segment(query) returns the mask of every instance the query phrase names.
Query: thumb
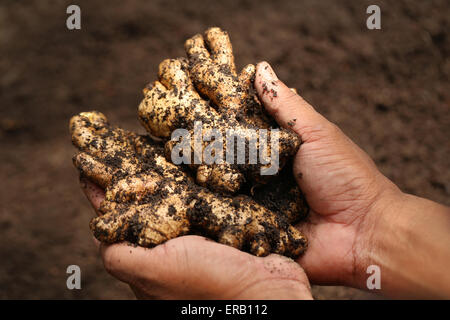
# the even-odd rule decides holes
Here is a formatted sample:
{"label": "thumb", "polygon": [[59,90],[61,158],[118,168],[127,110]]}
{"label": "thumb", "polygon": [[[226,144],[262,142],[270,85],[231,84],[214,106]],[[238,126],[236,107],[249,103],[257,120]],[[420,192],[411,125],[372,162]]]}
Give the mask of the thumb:
{"label": "thumb", "polygon": [[261,100],[269,114],[273,116],[279,125],[285,128],[288,128],[299,134],[305,143],[317,137],[317,133],[322,133],[334,125],[321,115],[308,103],[301,97],[279,80],[270,65],[266,62],[259,62],[256,68],[255,87]]}

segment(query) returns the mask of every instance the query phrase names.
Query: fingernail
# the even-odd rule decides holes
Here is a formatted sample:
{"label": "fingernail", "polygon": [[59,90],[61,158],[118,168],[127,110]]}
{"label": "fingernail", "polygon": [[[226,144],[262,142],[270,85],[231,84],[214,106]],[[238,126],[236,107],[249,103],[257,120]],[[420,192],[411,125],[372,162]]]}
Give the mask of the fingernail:
{"label": "fingernail", "polygon": [[271,67],[268,63],[264,61],[258,65],[258,73],[260,77],[260,85],[262,89],[261,96],[261,100],[268,102],[268,100],[272,101],[278,96],[277,89],[277,84],[278,78],[275,73]]}
{"label": "fingernail", "polygon": [[278,79],[275,73],[271,67],[268,63],[264,61],[260,65],[260,71],[262,78],[266,81],[277,81]]}

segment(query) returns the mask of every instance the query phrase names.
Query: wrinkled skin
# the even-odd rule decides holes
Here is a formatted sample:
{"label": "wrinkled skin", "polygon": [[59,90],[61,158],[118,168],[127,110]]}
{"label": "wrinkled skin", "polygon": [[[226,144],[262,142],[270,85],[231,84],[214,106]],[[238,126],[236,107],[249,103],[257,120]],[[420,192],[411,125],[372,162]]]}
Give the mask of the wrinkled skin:
{"label": "wrinkled skin", "polygon": [[[254,65],[248,65],[238,76],[235,70],[233,53],[228,35],[217,27],[206,30],[204,42],[202,35],[197,35],[187,41],[185,47],[189,60],[182,58],[164,60],[159,67],[159,79],[144,89],[144,98],[139,107],[140,121],[151,135],[167,140],[175,129],[189,129],[192,138],[195,121],[202,121],[203,136],[211,135],[214,128],[222,133],[224,150],[230,149],[225,138],[227,130],[231,129],[248,144],[250,140],[256,139],[256,134],[249,134],[248,129],[262,129],[279,128],[265,113],[255,94],[252,82],[255,71]],[[272,154],[278,153],[280,170],[286,161],[296,153],[301,143],[300,138],[290,130],[280,129],[279,136],[279,147],[273,151],[269,143],[266,156],[255,165],[249,165],[248,161],[242,165],[224,162],[209,164],[204,162],[197,164],[191,162],[191,166],[196,170],[196,180],[198,184],[223,193],[235,193],[241,189],[246,181],[253,185],[266,183],[273,177],[269,175],[261,175],[261,168],[270,167],[269,160]],[[170,159],[173,150],[178,141],[171,140],[166,143],[166,157]],[[258,141],[256,145],[257,150],[262,150],[264,146]],[[202,155],[209,142],[201,144]],[[190,147],[193,155],[194,146],[193,142]],[[206,42],[210,51],[206,50],[205,43]],[[272,138],[269,131],[268,142]],[[209,100],[204,99],[199,92]]]}
{"label": "wrinkled skin", "polygon": [[161,148],[153,143],[150,139],[109,125],[105,116],[98,112],[86,112],[73,117],[70,123],[73,144],[82,151],[74,157],[74,163],[83,175],[106,190],[105,200],[101,204],[99,210],[102,215],[92,220],[90,226],[96,238],[104,243],[114,243],[126,240],[144,247],[152,247],[173,238],[187,234],[201,234],[206,235],[220,242],[249,252],[257,256],[265,256],[272,252],[295,258],[307,248],[307,240],[299,231],[292,226],[290,216],[272,211],[245,196],[232,197],[215,194],[206,189],[195,184],[187,173],[165,160]]}

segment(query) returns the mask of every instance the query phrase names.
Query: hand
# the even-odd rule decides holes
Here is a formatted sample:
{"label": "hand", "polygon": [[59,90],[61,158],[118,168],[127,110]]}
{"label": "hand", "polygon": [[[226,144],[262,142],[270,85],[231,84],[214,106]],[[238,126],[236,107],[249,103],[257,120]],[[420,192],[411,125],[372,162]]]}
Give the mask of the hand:
{"label": "hand", "polygon": [[303,143],[295,157],[293,169],[297,181],[304,193],[312,211],[308,223],[298,226],[309,239],[310,246],[303,257],[298,259],[311,281],[320,284],[336,284],[363,287],[365,283],[368,251],[370,251],[370,240],[375,229],[379,212],[385,208],[391,199],[402,193],[396,186],[379,172],[372,160],[337,127],[322,116],[310,105],[278,79],[268,63],[263,62],[257,65],[255,85],[260,98],[267,110],[281,126],[291,129],[301,136]]}
{"label": "hand", "polygon": [[[107,271],[120,280],[129,284],[138,298],[143,299],[312,299],[308,279],[300,266],[291,259],[279,255],[273,254],[263,258],[259,258],[236,249],[198,236],[184,236],[169,241],[151,249],[133,246],[126,243],[107,245],[98,243],[104,264]],[[89,181],[82,179],[81,184],[84,192],[96,211],[105,196],[101,188]]]}

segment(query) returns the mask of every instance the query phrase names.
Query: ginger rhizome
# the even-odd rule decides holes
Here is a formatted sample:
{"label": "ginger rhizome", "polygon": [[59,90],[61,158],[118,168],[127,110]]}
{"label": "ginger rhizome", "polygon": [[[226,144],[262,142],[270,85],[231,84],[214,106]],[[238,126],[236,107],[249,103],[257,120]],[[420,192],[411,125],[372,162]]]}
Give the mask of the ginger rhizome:
{"label": "ginger rhizome", "polygon": [[[188,58],[168,59],[159,64],[158,80],[148,85],[144,90],[144,98],[139,107],[139,114],[141,122],[151,135],[166,140],[166,157],[170,159],[174,147],[178,142],[173,140],[169,140],[173,131],[181,128],[190,130],[190,137],[195,136],[193,131],[195,122],[202,123],[202,136],[211,136],[213,130],[219,130],[223,138],[227,136],[227,131],[232,130],[238,138],[242,139],[248,147],[251,140],[256,141],[257,150],[263,147],[267,149],[266,156],[257,163],[252,165],[247,162],[240,164],[227,161],[211,164],[190,162],[190,166],[195,170],[197,183],[212,190],[228,193],[237,193],[247,181],[252,184],[267,183],[283,167],[284,163],[296,153],[301,143],[300,138],[293,132],[281,128],[270,118],[266,115],[255,93],[253,82],[256,68],[252,65],[246,66],[240,74],[236,73],[230,39],[226,33],[218,28],[210,28],[205,32],[205,36],[197,35],[186,41],[185,46]],[[277,147],[274,151],[271,144],[262,144],[259,136],[248,134],[252,130],[267,129],[269,142],[274,129],[277,129]],[[278,161],[276,171],[270,175],[261,175],[261,168],[271,166],[274,158]],[[231,148],[225,139],[220,143],[227,151]],[[202,148],[206,148],[209,143],[204,143]]]}
{"label": "ginger rhizome", "polygon": [[[297,258],[307,247],[307,239],[293,226],[308,215],[309,209],[304,196],[294,180],[290,161],[301,145],[301,139],[291,131],[279,127],[271,117],[266,114],[258,99],[253,86],[255,67],[249,64],[240,73],[236,72],[230,39],[227,33],[218,28],[210,28],[202,35],[196,35],[185,42],[186,58],[168,59],[159,64],[158,79],[144,88],[144,98],[138,108],[139,119],[149,135],[140,135],[110,125],[103,114],[95,111],[81,113],[71,118],[70,127],[73,144],[81,151],[72,158],[81,174],[105,190],[105,197],[99,209],[101,216],[92,219],[90,227],[95,237],[102,242],[111,243],[126,241],[145,247],[152,247],[174,238],[189,234],[202,235],[258,256],[274,253]],[[247,155],[243,163],[223,161],[209,163],[190,161],[188,166],[176,165],[173,156],[177,151],[178,141],[170,138],[178,128],[184,130],[193,138],[199,122],[202,137],[210,137],[217,131],[224,152],[234,148],[225,137],[230,130],[249,150],[252,142],[258,153],[258,163],[250,163]],[[190,140],[186,146],[192,156],[199,149],[202,156],[210,146],[210,142],[201,140],[199,145]],[[270,161],[275,155],[279,161],[273,175],[262,175],[262,171],[272,165]],[[269,142],[275,137],[279,138],[276,148]],[[266,142],[259,134],[267,131]]]}
{"label": "ginger rhizome", "polygon": [[292,216],[279,212],[274,212],[245,195],[233,196],[220,195],[196,184],[188,173],[167,161],[163,155],[163,150],[150,139],[118,128],[111,127],[104,115],[98,112],[85,112],[72,118],[70,124],[73,144],[81,151],[74,158],[74,163],[83,175],[106,190],[106,195],[99,209],[102,215],[93,219],[90,224],[94,236],[102,242],[111,243],[122,241],[129,241],[145,247],[152,247],[173,238],[188,234],[202,234],[223,243],[259,256],[264,256],[272,252],[296,258],[307,246],[307,240],[292,224]]}

